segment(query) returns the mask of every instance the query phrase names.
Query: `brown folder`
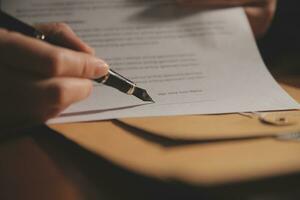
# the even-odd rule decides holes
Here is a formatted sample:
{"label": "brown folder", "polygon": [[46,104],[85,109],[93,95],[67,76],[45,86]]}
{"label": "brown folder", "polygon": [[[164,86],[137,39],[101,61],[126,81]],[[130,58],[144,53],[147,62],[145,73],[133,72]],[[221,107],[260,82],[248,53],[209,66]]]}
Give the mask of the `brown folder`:
{"label": "brown folder", "polygon": [[[263,178],[300,172],[300,143],[295,140],[279,140],[276,135],[300,131],[300,111],[287,111],[283,112],[268,113],[268,115],[284,116],[294,123],[287,126],[275,126],[261,121],[256,117],[249,117],[238,114],[218,115],[191,116],[171,117],[127,119],[97,122],[56,125],[50,126],[66,137],[94,153],[109,160],[117,165],[140,174],[166,180],[175,180],[191,184],[204,186]],[[296,100],[300,101],[300,90],[295,86],[281,84]]]}

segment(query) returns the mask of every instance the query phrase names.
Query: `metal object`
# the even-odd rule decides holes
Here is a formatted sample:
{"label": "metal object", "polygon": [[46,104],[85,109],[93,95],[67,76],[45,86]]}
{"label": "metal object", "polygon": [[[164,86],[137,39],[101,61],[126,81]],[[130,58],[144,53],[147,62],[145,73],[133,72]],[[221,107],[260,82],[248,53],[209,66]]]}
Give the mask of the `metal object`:
{"label": "metal object", "polygon": [[281,113],[266,113],[254,112],[251,112],[247,113],[238,113],[241,115],[249,118],[256,119],[265,124],[276,126],[290,126],[295,125],[299,122],[296,119],[297,115],[293,114]]}
{"label": "metal object", "polygon": [[300,130],[299,132],[295,132],[280,134],[276,135],[276,137],[275,138],[282,141],[295,141],[300,142]]}

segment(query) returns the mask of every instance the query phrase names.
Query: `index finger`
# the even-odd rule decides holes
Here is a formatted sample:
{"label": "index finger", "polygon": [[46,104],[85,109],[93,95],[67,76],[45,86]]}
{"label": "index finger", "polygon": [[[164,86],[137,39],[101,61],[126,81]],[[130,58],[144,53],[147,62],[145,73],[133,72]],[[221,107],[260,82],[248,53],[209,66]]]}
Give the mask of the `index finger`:
{"label": "index finger", "polygon": [[0,62],[3,62],[17,70],[24,70],[49,77],[58,76],[72,77],[91,78],[97,78],[106,75],[108,71],[108,65],[102,60],[91,55],[55,46],[42,41],[25,36],[18,33],[1,30],[0,33]]}

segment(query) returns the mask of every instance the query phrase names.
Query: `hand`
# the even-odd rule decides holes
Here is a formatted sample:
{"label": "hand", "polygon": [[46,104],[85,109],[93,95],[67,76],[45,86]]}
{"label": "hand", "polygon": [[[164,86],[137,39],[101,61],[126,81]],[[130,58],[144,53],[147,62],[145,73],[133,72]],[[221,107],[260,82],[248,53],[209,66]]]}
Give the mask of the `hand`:
{"label": "hand", "polygon": [[264,35],[268,29],[270,25],[274,15],[276,8],[276,0],[177,0],[179,3],[184,5],[191,6],[197,6],[201,8],[207,9],[227,7],[232,7],[243,6],[248,17],[250,24],[255,35],[258,38]]}
{"label": "hand", "polygon": [[91,79],[100,77],[108,73],[108,67],[105,62],[93,56],[93,50],[80,40],[67,25],[54,23],[56,24],[40,25],[37,27],[51,38],[54,43],[63,47],[57,46],[13,32],[0,29],[0,111],[0,130],[36,124],[44,122],[49,119],[56,116],[71,104],[84,99],[91,93],[92,87],[92,83]]}

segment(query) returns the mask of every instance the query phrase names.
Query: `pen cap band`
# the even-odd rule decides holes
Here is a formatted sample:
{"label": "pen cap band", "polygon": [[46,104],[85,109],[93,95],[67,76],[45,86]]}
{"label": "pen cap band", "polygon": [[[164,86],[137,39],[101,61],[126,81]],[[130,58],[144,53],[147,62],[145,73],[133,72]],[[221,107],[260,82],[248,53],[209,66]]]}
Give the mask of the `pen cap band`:
{"label": "pen cap band", "polygon": [[40,40],[46,40],[46,37],[42,32],[36,31],[35,38],[36,38]]}
{"label": "pen cap band", "polygon": [[129,95],[133,94],[134,90],[136,86],[134,83],[122,76],[115,72],[110,69],[108,74],[105,76],[95,80],[97,82],[105,84],[105,85],[113,87],[124,93],[131,94]]}

